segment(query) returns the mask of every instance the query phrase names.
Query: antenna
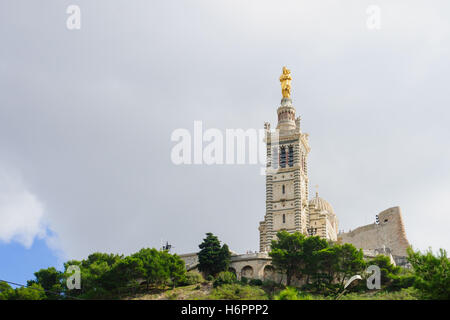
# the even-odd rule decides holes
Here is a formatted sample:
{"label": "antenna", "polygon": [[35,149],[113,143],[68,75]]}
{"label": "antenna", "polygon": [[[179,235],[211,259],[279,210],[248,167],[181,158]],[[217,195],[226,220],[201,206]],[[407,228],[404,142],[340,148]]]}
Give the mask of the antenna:
{"label": "antenna", "polygon": [[162,250],[165,251],[171,252],[170,251],[172,247],[173,249],[173,246],[166,241],[166,244],[162,246]]}

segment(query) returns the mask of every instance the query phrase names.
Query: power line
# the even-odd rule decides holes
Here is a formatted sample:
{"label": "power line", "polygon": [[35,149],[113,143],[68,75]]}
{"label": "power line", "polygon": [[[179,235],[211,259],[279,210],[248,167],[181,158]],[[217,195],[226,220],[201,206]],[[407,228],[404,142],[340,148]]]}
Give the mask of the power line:
{"label": "power line", "polygon": [[[50,293],[54,294],[59,296],[61,294],[53,291],[38,288],[30,287],[32,286],[28,286],[21,284],[15,283],[13,282],[0,279],[0,282],[3,282],[17,286],[24,287],[28,289],[31,289],[43,292]],[[83,299],[65,294],[64,296],[70,298],[79,300],[83,300]]]}

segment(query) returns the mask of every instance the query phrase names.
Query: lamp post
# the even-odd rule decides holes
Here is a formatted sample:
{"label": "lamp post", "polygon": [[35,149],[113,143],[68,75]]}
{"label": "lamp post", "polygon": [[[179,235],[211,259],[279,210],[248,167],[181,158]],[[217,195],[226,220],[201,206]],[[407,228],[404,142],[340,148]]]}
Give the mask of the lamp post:
{"label": "lamp post", "polygon": [[344,290],[337,296],[335,300],[338,300],[345,292],[347,288],[353,281],[358,280],[362,280],[362,277],[359,275],[355,275],[351,277],[347,282],[344,287]]}

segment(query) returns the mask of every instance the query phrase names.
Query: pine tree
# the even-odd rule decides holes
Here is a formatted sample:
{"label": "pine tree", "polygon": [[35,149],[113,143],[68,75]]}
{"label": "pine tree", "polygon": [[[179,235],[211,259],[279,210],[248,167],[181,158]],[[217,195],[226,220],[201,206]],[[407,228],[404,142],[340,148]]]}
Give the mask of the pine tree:
{"label": "pine tree", "polygon": [[221,246],[219,239],[211,233],[207,233],[206,236],[207,236],[199,246],[201,250],[198,254],[199,260],[199,271],[204,272],[206,276],[211,275],[215,276],[217,274],[222,271],[227,271],[228,267],[230,263],[231,254],[227,245],[225,244]]}

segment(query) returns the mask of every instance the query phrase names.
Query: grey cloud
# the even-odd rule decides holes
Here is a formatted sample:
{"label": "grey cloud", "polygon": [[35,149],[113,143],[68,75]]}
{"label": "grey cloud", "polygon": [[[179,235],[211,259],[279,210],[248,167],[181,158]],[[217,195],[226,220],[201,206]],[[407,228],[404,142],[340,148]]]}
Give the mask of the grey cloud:
{"label": "grey cloud", "polygon": [[80,258],[95,250],[129,253],[145,246],[159,246],[161,238],[172,242],[177,252],[195,251],[205,232],[214,232],[236,252],[258,249],[258,222],[264,217],[264,178],[259,175],[259,166],[175,166],[170,162],[171,132],[178,128],[192,128],[194,120],[203,120],[205,128],[262,128],[264,120],[274,122],[280,98],[278,78],[282,65],[289,65],[293,74],[293,98],[305,132],[309,132],[312,149],[309,161],[311,185],[320,184],[319,193],[334,206],[343,230],[372,222],[376,213],[390,206],[401,205],[408,237],[418,247],[450,248],[446,229],[448,201],[442,192],[449,189],[448,106],[449,4],[439,0],[426,7],[419,1],[379,2],[382,12],[382,29],[376,32],[367,30],[365,23],[368,1],[352,1],[339,5],[334,2],[262,1],[247,2],[227,1],[162,2],[136,1],[77,1],[82,11],[81,31],[68,31],[65,27],[65,10],[71,1],[29,3],[7,0],[0,3],[0,88],[0,157],[22,173],[34,193],[45,203],[46,217],[68,257]]}

